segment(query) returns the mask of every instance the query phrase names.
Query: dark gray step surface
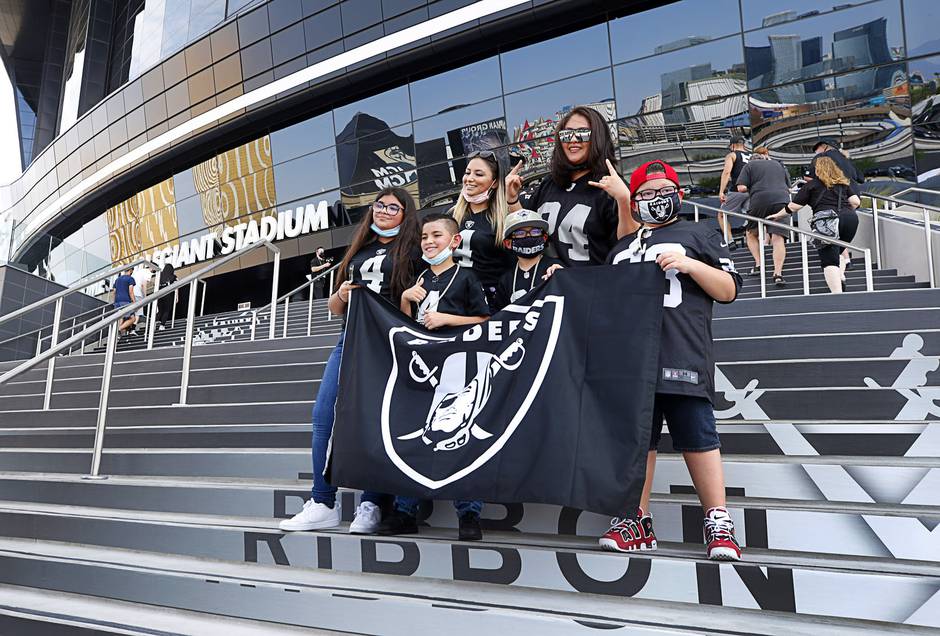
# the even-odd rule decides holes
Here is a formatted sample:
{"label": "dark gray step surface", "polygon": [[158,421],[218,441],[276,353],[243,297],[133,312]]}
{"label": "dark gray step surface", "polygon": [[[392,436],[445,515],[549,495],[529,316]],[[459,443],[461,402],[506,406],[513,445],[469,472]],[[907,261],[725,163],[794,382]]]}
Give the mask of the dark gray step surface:
{"label": "dark gray step surface", "polygon": [[896,384],[896,381],[910,364],[910,359],[885,360],[849,359],[834,361],[785,361],[751,362],[735,364],[718,364],[720,370],[734,386],[745,386],[753,379],[759,379],[758,387],[762,389],[846,386],[867,386],[866,377],[874,380],[878,385],[918,389],[922,386],[940,387],[940,356],[918,358],[916,364],[922,366],[925,372],[918,382],[926,378],[926,385]]}
{"label": "dark gray step surface", "polygon": [[[921,289],[928,288],[930,283],[924,282],[886,282],[878,281],[873,284],[874,291],[884,290]],[[802,285],[798,288],[788,286],[782,289],[774,288],[768,288],[765,295],[769,296],[803,295]],[[743,299],[750,298],[760,298],[760,290],[755,291],[743,291],[739,294],[739,298]],[[821,286],[815,287],[811,286],[811,294],[827,294],[831,293],[827,286]],[[860,284],[857,287],[850,283],[846,291],[853,293],[862,293],[866,292],[865,286]]]}
{"label": "dark gray step surface", "polygon": [[825,295],[806,297],[737,301],[725,305],[715,304],[714,314],[716,318],[747,315],[755,315],[790,314],[811,311],[826,311],[905,308],[921,307],[934,308],[940,306],[940,289],[917,289],[915,290],[891,290],[843,296],[833,295]]}
{"label": "dark gray step surface", "polygon": [[717,339],[729,337],[743,337],[747,336],[768,337],[781,335],[827,333],[833,334],[844,333],[857,334],[860,341],[868,337],[868,332],[896,331],[940,328],[940,309],[927,308],[909,310],[858,312],[839,312],[792,314],[780,316],[764,316],[717,320],[713,321],[713,337]]}
{"label": "dark gray step surface", "polygon": [[789,334],[775,337],[757,336],[744,337],[734,334],[716,338],[714,345],[715,357],[718,362],[837,358],[852,357],[886,357],[904,345],[905,339],[910,335],[911,349],[927,356],[940,356],[940,329],[931,330],[919,329],[904,329],[896,331],[865,333],[861,335],[849,331],[845,332],[819,335],[805,334]]}

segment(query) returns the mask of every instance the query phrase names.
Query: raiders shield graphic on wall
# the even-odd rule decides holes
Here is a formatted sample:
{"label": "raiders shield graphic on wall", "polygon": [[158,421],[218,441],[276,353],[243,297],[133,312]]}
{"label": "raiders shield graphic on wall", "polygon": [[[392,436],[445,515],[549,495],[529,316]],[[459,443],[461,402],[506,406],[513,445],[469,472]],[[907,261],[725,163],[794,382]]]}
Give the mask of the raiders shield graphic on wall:
{"label": "raiders shield graphic on wall", "polygon": [[643,484],[657,374],[659,330],[662,317],[664,275],[654,263],[625,268],[602,266],[564,270],[482,324],[430,331],[367,289],[355,290],[349,306],[327,477],[335,485],[425,498],[561,504],[612,515],[635,509]]}

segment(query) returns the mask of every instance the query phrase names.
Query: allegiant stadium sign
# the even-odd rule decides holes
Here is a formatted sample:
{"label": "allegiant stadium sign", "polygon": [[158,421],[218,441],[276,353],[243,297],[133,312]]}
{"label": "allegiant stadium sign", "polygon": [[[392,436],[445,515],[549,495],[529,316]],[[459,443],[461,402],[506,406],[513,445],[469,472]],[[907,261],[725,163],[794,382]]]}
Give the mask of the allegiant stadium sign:
{"label": "allegiant stadium sign", "polygon": [[265,240],[272,242],[307,234],[327,228],[329,224],[329,203],[321,200],[317,204],[309,203],[291,210],[278,212],[276,216],[266,216],[257,221],[253,219],[246,222],[228,226],[188,240],[181,240],[177,245],[155,250],[151,254],[150,260],[159,266],[169,263],[175,268],[187,266],[231,253],[249,245]]}

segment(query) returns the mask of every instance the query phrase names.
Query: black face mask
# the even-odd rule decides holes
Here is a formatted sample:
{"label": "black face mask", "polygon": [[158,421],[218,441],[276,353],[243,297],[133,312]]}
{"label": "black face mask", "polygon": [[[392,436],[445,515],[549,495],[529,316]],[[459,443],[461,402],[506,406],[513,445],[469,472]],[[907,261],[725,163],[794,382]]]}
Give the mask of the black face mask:
{"label": "black face mask", "polygon": [[678,193],[666,196],[658,196],[650,201],[640,200],[636,200],[631,207],[632,216],[637,222],[648,224],[662,224],[667,223],[675,219],[678,215],[681,208],[681,199]]}
{"label": "black face mask", "polygon": [[533,237],[532,236],[516,239],[511,239],[510,244],[510,250],[519,256],[528,257],[533,257],[537,256],[543,252],[546,246],[545,241],[543,237]]}

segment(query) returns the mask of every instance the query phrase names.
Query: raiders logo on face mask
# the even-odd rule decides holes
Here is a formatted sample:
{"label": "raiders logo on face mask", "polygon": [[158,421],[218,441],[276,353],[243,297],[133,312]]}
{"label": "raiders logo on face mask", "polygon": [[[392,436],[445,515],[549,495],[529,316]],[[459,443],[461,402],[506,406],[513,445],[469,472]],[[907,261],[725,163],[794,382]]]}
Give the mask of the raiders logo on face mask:
{"label": "raiders logo on face mask", "polygon": [[676,218],[681,208],[681,200],[678,193],[666,196],[659,196],[649,201],[643,200],[635,201],[632,211],[635,220],[641,223],[658,224],[664,224]]}
{"label": "raiders logo on face mask", "polygon": [[564,297],[550,296],[530,304],[510,307],[503,313],[518,319],[491,321],[472,326],[456,336],[447,338],[405,326],[389,330],[388,341],[392,349],[393,362],[385,390],[381,415],[382,438],[387,456],[409,478],[428,488],[440,488],[471,473],[495,456],[524,421],[551,363],[563,319]]}

